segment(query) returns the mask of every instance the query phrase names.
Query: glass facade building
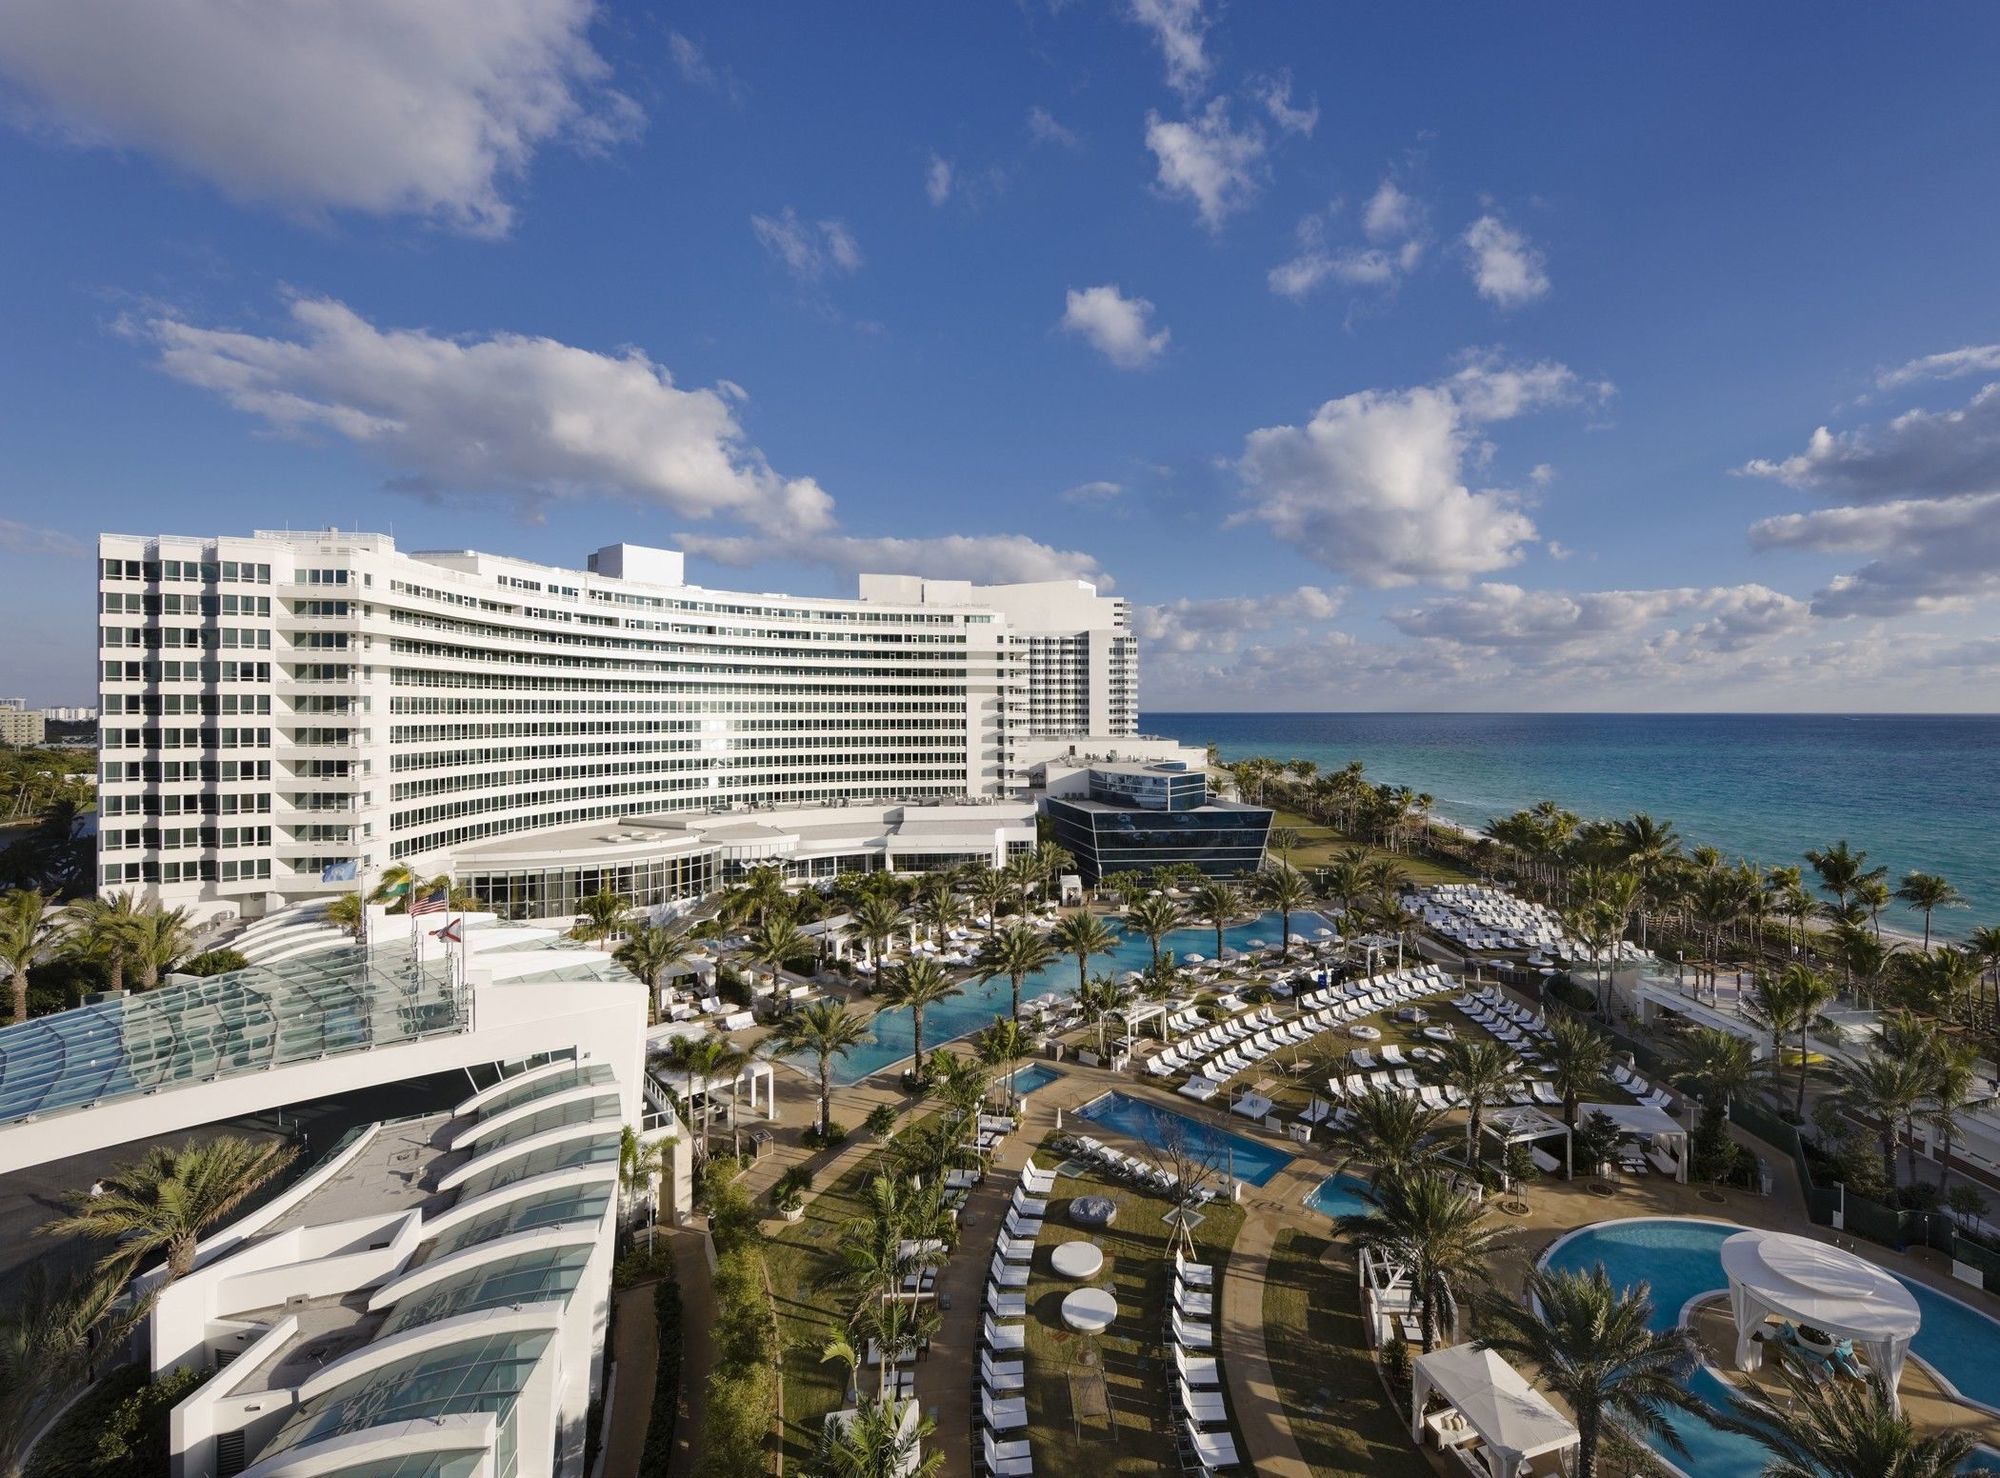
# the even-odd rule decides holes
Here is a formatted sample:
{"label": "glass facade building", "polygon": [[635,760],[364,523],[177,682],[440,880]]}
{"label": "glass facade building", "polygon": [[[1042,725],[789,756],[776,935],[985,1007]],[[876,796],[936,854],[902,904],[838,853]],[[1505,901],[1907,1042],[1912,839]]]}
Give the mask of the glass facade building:
{"label": "glass facade building", "polygon": [[1208,877],[1230,877],[1262,867],[1273,816],[1271,809],[1208,798],[1204,774],[1175,765],[1154,766],[1109,766],[1089,771],[1087,797],[1046,796],[1040,804],[1056,842],[1076,857],[1079,874],[1093,887],[1105,876],[1123,871],[1150,872],[1159,867],[1189,864]]}

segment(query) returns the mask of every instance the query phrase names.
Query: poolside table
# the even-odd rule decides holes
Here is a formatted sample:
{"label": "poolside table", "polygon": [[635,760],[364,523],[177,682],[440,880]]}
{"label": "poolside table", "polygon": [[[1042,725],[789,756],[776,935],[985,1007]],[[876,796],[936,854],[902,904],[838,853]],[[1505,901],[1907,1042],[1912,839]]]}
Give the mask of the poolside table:
{"label": "poolside table", "polygon": [[1073,1279],[1089,1278],[1099,1272],[1103,1263],[1102,1251],[1093,1243],[1083,1239],[1075,1239],[1056,1245],[1051,1254],[1051,1263],[1055,1272],[1062,1277]]}
{"label": "poolside table", "polygon": [[1082,1288],[1066,1296],[1061,1307],[1063,1321],[1072,1329],[1089,1334],[1102,1333],[1117,1316],[1117,1306],[1114,1297],[1107,1291],[1096,1288]]}

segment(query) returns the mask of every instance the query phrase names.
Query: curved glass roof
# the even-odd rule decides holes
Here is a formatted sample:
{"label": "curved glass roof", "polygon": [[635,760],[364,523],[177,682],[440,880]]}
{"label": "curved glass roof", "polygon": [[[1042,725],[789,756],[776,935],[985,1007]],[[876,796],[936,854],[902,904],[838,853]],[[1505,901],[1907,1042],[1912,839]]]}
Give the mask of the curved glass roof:
{"label": "curved glass roof", "polygon": [[545,1076],[502,1092],[478,1109],[478,1116],[481,1121],[488,1121],[504,1113],[536,1100],[580,1087],[605,1085],[613,1082],[613,1074],[609,1064],[593,1063],[586,1066],[572,1064],[567,1070],[550,1072]]}
{"label": "curved glass roof", "polygon": [[498,1307],[541,1302],[565,1302],[578,1285],[594,1247],[581,1245],[544,1249],[492,1261],[443,1280],[400,1301],[383,1324],[379,1338],[456,1316]]}
{"label": "curved glass roof", "polygon": [[467,1029],[464,1003],[454,997],[444,961],[423,969],[384,950],[369,957],[355,947],[162,987],[0,1028],[0,1124],[350,1051],[390,1045]]}
{"label": "curved glass roof", "polygon": [[543,1146],[495,1164],[467,1178],[459,1188],[460,1200],[468,1201],[521,1180],[586,1164],[613,1162],[619,1158],[621,1140],[617,1134],[601,1134]]}
{"label": "curved glass roof", "polygon": [[549,1130],[596,1121],[616,1121],[620,1119],[620,1102],[615,1093],[549,1107],[500,1127],[487,1136],[476,1140],[472,1146],[474,1155],[484,1156]]}
{"label": "curved glass roof", "polygon": [[597,1221],[611,1200],[611,1184],[609,1180],[560,1188],[520,1197],[493,1208],[449,1230],[436,1239],[427,1262],[503,1236],[580,1221]]}
{"label": "curved glass roof", "polygon": [[546,1330],[487,1335],[416,1353],[353,1378],[303,1403],[258,1455],[260,1461],[305,1444],[383,1424],[478,1412],[509,1413],[552,1337]]}

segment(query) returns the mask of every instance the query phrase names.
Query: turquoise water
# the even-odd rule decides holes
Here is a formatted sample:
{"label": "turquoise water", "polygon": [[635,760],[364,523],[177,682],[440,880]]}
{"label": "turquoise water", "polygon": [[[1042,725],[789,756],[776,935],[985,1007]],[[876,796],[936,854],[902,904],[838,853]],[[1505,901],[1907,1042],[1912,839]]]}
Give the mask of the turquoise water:
{"label": "turquoise water", "polygon": [[[1800,863],[1802,850],[1846,838],[1897,877],[1914,868],[1954,880],[1972,906],[1936,914],[1937,931],[1958,938],[1980,923],[2000,922],[2000,853],[1988,841],[2000,825],[2000,791],[1990,780],[2000,769],[2000,718],[1959,716],[1394,714],[1144,714],[1144,729],[1196,744],[1216,743],[1227,760],[1260,755],[1310,759],[1328,771],[1360,759],[1370,779],[1433,794],[1439,817],[1477,828],[1496,817],[1550,798],[1586,817],[1622,817],[1640,809],[1674,822],[1683,838],[1767,865]],[[1921,918],[1898,906],[1884,912],[1885,926],[1920,931]]]}
{"label": "turquoise water", "polygon": [[[1580,1272],[1602,1262],[1615,1286],[1649,1281],[1654,1308],[1653,1328],[1670,1328],[1690,1298],[1727,1289],[1718,1251],[1723,1241],[1744,1228],[1728,1223],[1661,1218],[1618,1223],[1589,1229],[1568,1239],[1545,1260],[1547,1267]],[[1919,1305],[1922,1322],[1910,1350],[1971,1401],[2000,1408],[2000,1323],[1924,1285],[1904,1279]],[[1685,1472],[1708,1478],[1756,1478],[1765,1464],[1766,1450],[1748,1438],[1719,1431],[1695,1418],[1671,1412],[1666,1418],[1688,1447],[1689,1457],[1664,1454]],[[1689,1382],[1693,1392],[1718,1407],[1727,1405],[1728,1387],[1705,1366]]]}
{"label": "turquoise water", "polygon": [[1368,1194],[1368,1183],[1365,1178],[1344,1173],[1327,1177],[1306,1200],[1311,1209],[1336,1220],[1342,1216],[1364,1214],[1374,1209],[1375,1204]]}
{"label": "turquoise water", "polygon": [[[986,982],[966,981],[962,995],[927,1009],[925,1017],[925,1050],[971,1034],[1009,1013],[1011,984],[1005,976]],[[871,1037],[833,1064],[832,1079],[838,1085],[852,1085],[913,1055],[913,1020],[906,1007],[880,1011],[871,1019]],[[1109,922],[1120,940],[1112,953],[1091,958],[1090,972],[1119,975],[1151,965],[1151,947],[1144,935],[1126,935],[1116,919]],[[1023,1002],[1059,991],[1074,992],[1078,980],[1075,957],[1064,955],[1048,969],[1025,978],[1021,993]],[[1279,915],[1271,913],[1224,930],[1225,947],[1242,951],[1253,938],[1275,945],[1279,939]],[[1163,936],[1161,953],[1177,958],[1189,952],[1211,955],[1216,948],[1213,928],[1192,926]],[[1309,938],[1326,921],[1316,913],[1294,912],[1291,931]]]}
{"label": "turquoise water", "polygon": [[1217,1168],[1252,1186],[1262,1187],[1293,1160],[1292,1156],[1246,1137],[1112,1090],[1075,1112],[1075,1117],[1106,1125],[1159,1149],[1165,1142],[1165,1125],[1175,1123],[1190,1157],[1206,1160],[1212,1158]]}
{"label": "turquoise water", "polygon": [[1024,1096],[1061,1078],[1063,1073],[1046,1065],[1037,1063],[1017,1070],[1012,1079],[1013,1092],[1018,1096]]}

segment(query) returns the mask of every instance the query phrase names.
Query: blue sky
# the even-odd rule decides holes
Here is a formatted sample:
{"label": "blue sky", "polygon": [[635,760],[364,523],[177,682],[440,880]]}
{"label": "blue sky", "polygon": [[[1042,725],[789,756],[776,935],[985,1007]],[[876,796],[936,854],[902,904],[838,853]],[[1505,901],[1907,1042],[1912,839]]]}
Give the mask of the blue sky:
{"label": "blue sky", "polygon": [[0,15],[0,447],[0,616],[15,633],[0,691],[61,703],[91,691],[90,539],[98,530],[208,532],[329,523],[391,529],[407,548],[470,545],[567,563],[614,538],[684,547],[705,584],[847,593],[862,567],[990,578],[1095,577],[1138,605],[1149,708],[1995,709],[2000,623],[2000,319],[1993,288],[2000,18],[1985,8],[1436,8],[1096,0],[987,6],[597,5],[575,0],[356,0],[323,14],[205,0],[17,0]]}

